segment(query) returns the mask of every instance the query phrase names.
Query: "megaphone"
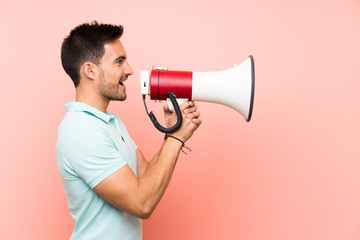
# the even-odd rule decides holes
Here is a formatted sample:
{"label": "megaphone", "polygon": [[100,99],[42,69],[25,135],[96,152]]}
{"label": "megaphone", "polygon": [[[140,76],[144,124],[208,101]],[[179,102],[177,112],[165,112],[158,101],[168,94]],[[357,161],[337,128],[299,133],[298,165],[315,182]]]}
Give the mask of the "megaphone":
{"label": "megaphone", "polygon": [[[146,111],[156,128],[162,132],[167,133],[175,132],[181,125],[182,117],[178,104],[184,101],[189,100],[209,102],[222,104],[230,107],[239,112],[245,119],[248,123],[250,121],[252,114],[254,98],[255,80],[255,74],[254,59],[251,55],[242,63],[227,70],[211,72],[172,71],[164,68],[155,68],[150,71],[141,71],[140,75],[141,91],[143,98]],[[160,125],[153,114],[148,112],[145,102],[146,95],[149,95],[151,100],[169,100],[169,106],[173,105],[178,118],[177,124],[170,128],[165,128]]]}

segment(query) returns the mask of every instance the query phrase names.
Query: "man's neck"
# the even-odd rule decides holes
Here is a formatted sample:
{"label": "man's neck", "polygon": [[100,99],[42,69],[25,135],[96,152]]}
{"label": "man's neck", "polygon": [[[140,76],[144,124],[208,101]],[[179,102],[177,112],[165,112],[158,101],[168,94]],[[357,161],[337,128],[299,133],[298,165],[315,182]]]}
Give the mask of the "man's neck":
{"label": "man's neck", "polygon": [[76,102],[81,102],[93,107],[105,113],[107,112],[107,108],[109,104],[110,100],[106,99],[103,97],[91,91],[91,89],[89,92],[89,88],[86,92],[84,89],[78,88],[76,90]]}

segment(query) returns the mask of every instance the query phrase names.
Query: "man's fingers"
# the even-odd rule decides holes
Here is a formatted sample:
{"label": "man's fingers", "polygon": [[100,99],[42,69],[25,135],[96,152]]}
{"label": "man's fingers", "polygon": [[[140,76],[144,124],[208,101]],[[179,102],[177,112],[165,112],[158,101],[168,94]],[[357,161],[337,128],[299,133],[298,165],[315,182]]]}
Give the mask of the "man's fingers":
{"label": "man's fingers", "polygon": [[184,113],[189,114],[196,112],[198,108],[197,107],[196,105],[192,107],[190,107],[184,110]]}
{"label": "man's fingers", "polygon": [[193,123],[197,125],[197,127],[201,125],[200,124],[202,123],[202,120],[197,118],[193,118],[192,121]]}
{"label": "man's fingers", "polygon": [[200,116],[200,112],[199,111],[195,111],[195,112],[188,113],[186,116],[189,118],[198,118]]}
{"label": "man's fingers", "polygon": [[193,101],[185,101],[180,107],[181,111],[186,114],[185,115],[184,117],[186,117],[198,127],[202,122],[202,121],[203,120],[199,119],[200,115],[200,112],[199,112],[197,107]]}
{"label": "man's fingers", "polygon": [[181,104],[180,108],[182,112],[187,113],[189,112],[189,108],[193,107],[195,104],[193,101],[185,101],[185,102]]}

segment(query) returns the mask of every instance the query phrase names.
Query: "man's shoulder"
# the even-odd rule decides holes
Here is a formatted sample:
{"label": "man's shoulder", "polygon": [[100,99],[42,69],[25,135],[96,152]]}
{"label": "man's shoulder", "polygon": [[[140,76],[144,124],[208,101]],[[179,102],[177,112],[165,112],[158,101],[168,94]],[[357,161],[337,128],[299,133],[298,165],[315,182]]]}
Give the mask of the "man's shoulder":
{"label": "man's shoulder", "polygon": [[81,111],[77,112],[70,112],[66,113],[65,117],[64,117],[59,126],[59,131],[62,130],[69,130],[84,129],[90,127],[90,128],[102,125],[102,121],[99,119],[85,112],[79,112]]}
{"label": "man's shoulder", "polygon": [[60,124],[58,128],[58,144],[64,143],[66,142],[71,143],[76,145],[79,143],[92,140],[92,141],[104,139],[108,136],[106,129],[105,131],[106,126],[104,126],[104,122],[97,118],[86,113],[82,112],[68,112]]}

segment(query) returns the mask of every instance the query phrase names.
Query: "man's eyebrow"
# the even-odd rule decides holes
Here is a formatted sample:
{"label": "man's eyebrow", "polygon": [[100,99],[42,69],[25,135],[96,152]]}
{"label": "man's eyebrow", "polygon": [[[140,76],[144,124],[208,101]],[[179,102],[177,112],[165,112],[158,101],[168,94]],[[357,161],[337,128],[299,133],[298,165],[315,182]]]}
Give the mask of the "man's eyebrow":
{"label": "man's eyebrow", "polygon": [[126,60],[126,56],[121,56],[117,57],[114,61],[114,63],[115,63],[121,60]]}

